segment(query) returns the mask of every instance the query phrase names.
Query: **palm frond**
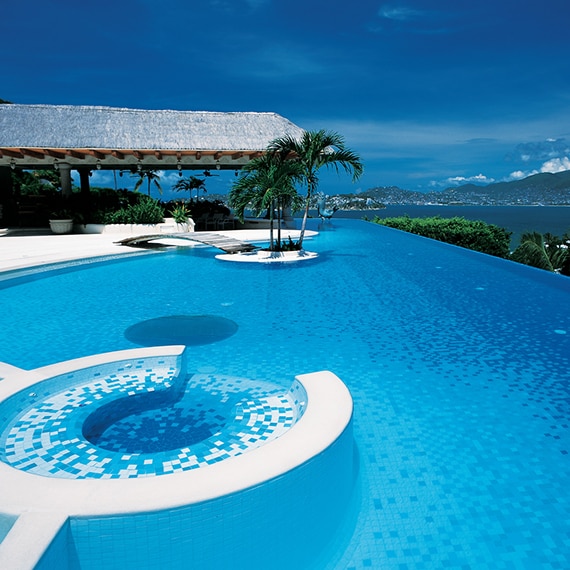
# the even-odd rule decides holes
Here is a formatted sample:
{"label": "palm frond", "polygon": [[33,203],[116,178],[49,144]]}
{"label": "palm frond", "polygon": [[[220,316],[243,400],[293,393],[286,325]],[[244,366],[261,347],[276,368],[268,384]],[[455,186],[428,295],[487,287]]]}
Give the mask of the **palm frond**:
{"label": "palm frond", "polygon": [[520,244],[511,255],[512,260],[534,267],[550,271],[555,271],[544,244],[543,237],[539,232],[526,232],[521,237]]}
{"label": "palm frond", "polygon": [[317,172],[321,167],[334,168],[338,172],[342,169],[347,173],[351,173],[353,182],[361,176],[363,171],[363,165],[358,155],[352,151],[346,148],[344,138],[339,134],[332,131],[321,130],[317,131],[305,131],[298,140],[289,135],[278,138],[271,142],[268,148],[268,154],[279,157],[283,160],[288,159],[292,162],[299,163],[302,167],[302,174],[307,186],[307,192],[305,200],[305,208],[299,242],[302,243],[305,231],[312,194],[317,189],[318,183]]}

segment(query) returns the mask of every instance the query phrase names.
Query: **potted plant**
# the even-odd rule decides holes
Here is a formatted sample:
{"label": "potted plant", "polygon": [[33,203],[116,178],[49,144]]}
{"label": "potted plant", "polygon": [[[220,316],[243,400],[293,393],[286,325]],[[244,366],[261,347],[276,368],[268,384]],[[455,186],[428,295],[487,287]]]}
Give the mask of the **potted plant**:
{"label": "potted plant", "polygon": [[190,218],[190,211],[185,204],[178,204],[170,212],[177,226],[177,231],[188,232],[193,231],[193,229]]}
{"label": "potted plant", "polygon": [[60,211],[53,212],[50,216],[49,222],[52,233],[57,234],[66,234],[71,232],[73,228],[73,222],[74,222],[72,213],[68,210],[58,210]]}

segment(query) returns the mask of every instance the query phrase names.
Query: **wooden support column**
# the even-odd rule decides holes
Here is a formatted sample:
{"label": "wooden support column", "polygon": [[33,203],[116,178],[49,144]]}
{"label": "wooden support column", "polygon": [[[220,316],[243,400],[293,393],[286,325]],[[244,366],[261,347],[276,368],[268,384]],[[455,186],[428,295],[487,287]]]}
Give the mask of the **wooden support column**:
{"label": "wooden support column", "polygon": [[78,170],[80,178],[80,185],[81,193],[83,197],[89,195],[90,189],[90,183],[89,179],[90,169],[88,168],[79,168]]}
{"label": "wooden support column", "polygon": [[90,209],[90,168],[79,168],[78,170],[80,179],[81,201],[80,199],[81,208],[81,212],[84,216],[84,220],[87,220]]}
{"label": "wooden support column", "polygon": [[60,178],[62,190],[62,198],[70,198],[72,191],[71,167],[68,163],[60,162],[59,167]]}

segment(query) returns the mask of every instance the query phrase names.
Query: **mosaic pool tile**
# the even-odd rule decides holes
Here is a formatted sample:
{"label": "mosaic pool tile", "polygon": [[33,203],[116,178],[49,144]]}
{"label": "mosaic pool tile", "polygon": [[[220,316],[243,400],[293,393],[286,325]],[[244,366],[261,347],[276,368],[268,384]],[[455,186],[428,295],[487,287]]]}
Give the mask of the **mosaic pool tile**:
{"label": "mosaic pool tile", "polygon": [[67,387],[56,389],[63,379],[51,379],[35,387],[36,391],[14,398],[10,409],[3,412],[7,417],[17,404],[19,412],[9,423],[1,438],[0,459],[16,468],[39,475],[66,478],[125,478],[154,476],[199,468],[244,453],[278,437],[294,425],[303,413],[306,401],[303,388],[295,381],[289,391],[275,384],[213,374],[189,374],[179,378],[173,366],[146,366],[135,365],[129,364],[103,374],[97,369],[90,369],[89,375],[66,375]]}

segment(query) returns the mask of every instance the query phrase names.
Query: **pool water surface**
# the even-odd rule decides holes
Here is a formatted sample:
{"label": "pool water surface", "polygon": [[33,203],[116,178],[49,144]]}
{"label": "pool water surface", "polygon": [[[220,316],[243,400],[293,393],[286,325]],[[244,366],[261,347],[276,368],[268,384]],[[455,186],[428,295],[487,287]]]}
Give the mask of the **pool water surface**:
{"label": "pool water surface", "polygon": [[306,248],[319,253],[319,258],[294,266],[261,266],[227,263],[215,259],[216,250],[205,247],[166,252],[74,267],[0,285],[0,360],[27,369],[96,353],[137,347],[131,333],[139,324],[166,317],[211,316],[233,324],[230,333],[187,348],[189,372],[252,379],[289,387],[296,373],[330,369],[348,385],[354,401],[354,434],[360,465],[355,496],[341,537],[322,555],[317,568],[570,568],[570,434],[570,279],[554,275],[360,221],[333,219],[331,223],[313,225],[320,235],[306,242]]}

